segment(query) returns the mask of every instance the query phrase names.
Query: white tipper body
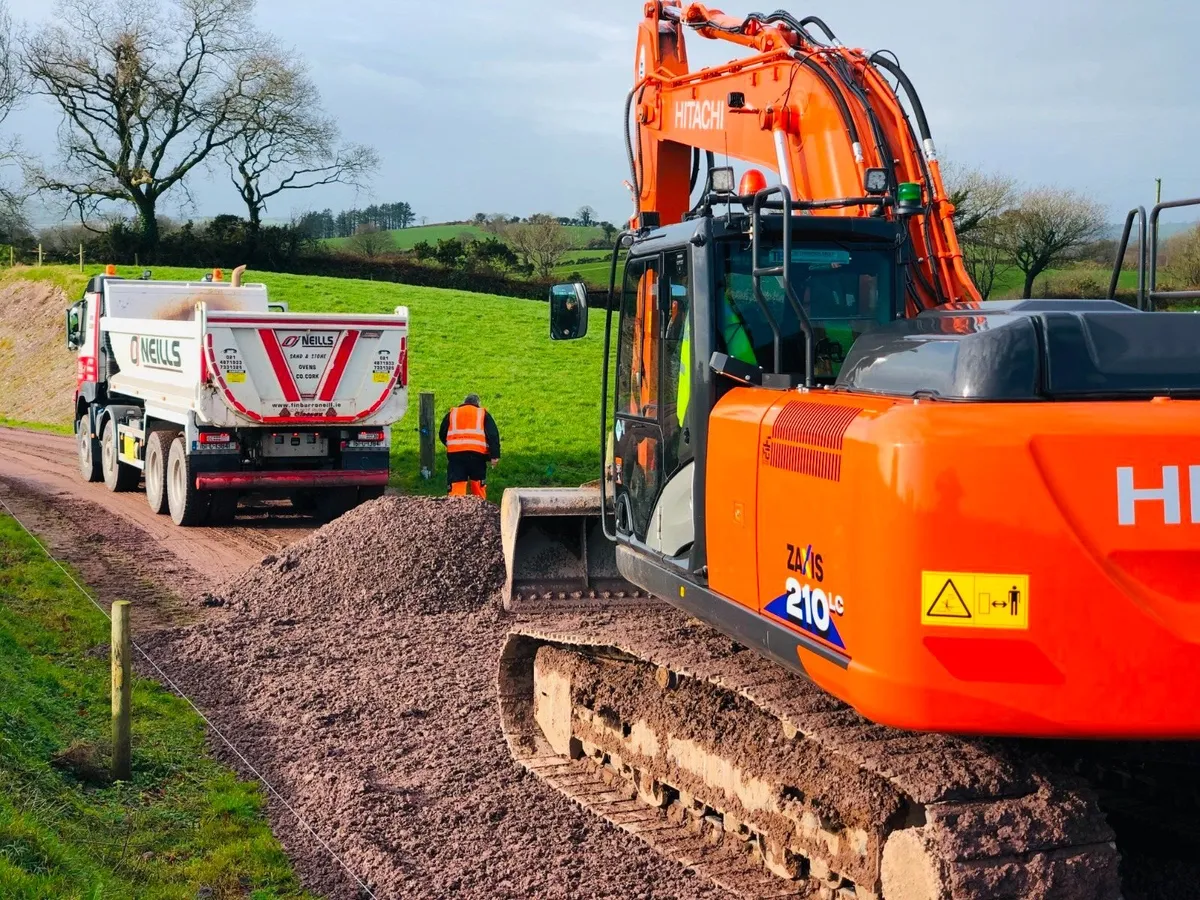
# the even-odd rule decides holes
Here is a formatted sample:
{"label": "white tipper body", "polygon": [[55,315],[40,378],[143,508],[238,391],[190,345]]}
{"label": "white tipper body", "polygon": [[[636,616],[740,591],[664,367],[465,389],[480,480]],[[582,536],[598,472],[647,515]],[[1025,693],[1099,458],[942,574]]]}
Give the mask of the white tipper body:
{"label": "white tipper body", "polygon": [[295,314],[270,309],[266,286],[108,279],[104,283],[100,326],[101,346],[107,346],[118,371],[108,377],[109,393],[142,399],[148,416],[225,428],[346,425],[350,427],[391,425],[406,412],[408,308],[398,306],[392,315]]}

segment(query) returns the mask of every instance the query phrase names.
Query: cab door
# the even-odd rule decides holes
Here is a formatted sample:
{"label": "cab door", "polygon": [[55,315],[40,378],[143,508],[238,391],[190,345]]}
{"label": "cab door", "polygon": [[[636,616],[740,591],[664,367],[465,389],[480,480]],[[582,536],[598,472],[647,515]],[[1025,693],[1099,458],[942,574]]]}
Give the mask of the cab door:
{"label": "cab door", "polygon": [[[687,279],[688,250],[678,249],[650,256],[632,257],[627,265],[622,299],[617,365],[618,372],[614,420],[614,484],[618,534],[673,556],[692,543],[690,409],[690,368],[686,359],[690,328],[690,290]],[[659,501],[670,499],[666,515]]]}

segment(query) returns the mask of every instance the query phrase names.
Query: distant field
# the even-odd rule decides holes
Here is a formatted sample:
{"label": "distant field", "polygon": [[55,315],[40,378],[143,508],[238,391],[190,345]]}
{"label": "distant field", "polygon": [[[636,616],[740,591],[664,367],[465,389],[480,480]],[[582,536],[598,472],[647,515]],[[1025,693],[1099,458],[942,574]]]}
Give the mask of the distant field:
{"label": "distant field", "polygon": [[[450,290],[356,280],[247,272],[248,281],[265,283],[273,300],[285,300],[295,312],[386,312],[398,305],[407,305],[411,313],[410,412],[394,429],[392,482],[406,491],[434,493],[444,492],[444,455],[439,453],[437,475],[432,483],[419,478],[417,409],[419,391],[435,392],[438,419],[469,392],[478,392],[497,420],[501,432],[503,460],[491,476],[491,496],[498,500],[503,486],[580,484],[598,477],[599,372],[602,342],[597,328],[579,342],[550,342],[546,303]],[[65,265],[17,270],[4,277],[56,282],[74,299],[81,295],[87,276]],[[199,280],[204,273],[199,269],[154,268],[154,278]],[[44,339],[56,348],[62,347],[57,317]],[[73,369],[72,356],[64,349],[52,356]],[[120,275],[135,278],[141,270],[122,266]]]}
{"label": "distant field", "polygon": [[[1078,283],[1082,280],[1097,283],[1102,289],[1101,294],[1107,291],[1112,269],[1095,265],[1081,265],[1070,269],[1050,269],[1038,276],[1034,285],[1033,296],[1039,296],[1044,293],[1043,288],[1046,282],[1050,282],[1052,294],[1054,284],[1067,283]],[[1019,297],[1023,286],[1024,276],[1018,269],[1012,268],[1000,275],[992,291],[991,299],[1006,299]],[[1132,269],[1127,267],[1122,271],[1118,287],[1123,290],[1136,290],[1137,282],[1136,268]]]}
{"label": "distant field", "polygon": [[[583,278],[585,284],[591,287],[607,289],[610,282],[612,250],[594,250],[592,251],[572,251],[566,254],[566,261],[555,267],[553,273],[556,278],[568,279],[577,274]],[[579,262],[575,260],[586,260],[586,262]],[[619,279],[621,270],[617,272]]]}
{"label": "distant field", "polygon": [[[409,250],[422,240],[434,246],[438,240],[457,238],[467,235],[475,239],[484,239],[491,235],[473,224],[453,224],[418,226],[385,232],[392,237],[395,250]],[[605,236],[603,230],[598,227],[566,226],[576,246],[585,247],[591,240]],[[332,238],[324,241],[325,245],[338,249],[348,249],[352,238]],[[569,251],[577,255],[582,251]]]}

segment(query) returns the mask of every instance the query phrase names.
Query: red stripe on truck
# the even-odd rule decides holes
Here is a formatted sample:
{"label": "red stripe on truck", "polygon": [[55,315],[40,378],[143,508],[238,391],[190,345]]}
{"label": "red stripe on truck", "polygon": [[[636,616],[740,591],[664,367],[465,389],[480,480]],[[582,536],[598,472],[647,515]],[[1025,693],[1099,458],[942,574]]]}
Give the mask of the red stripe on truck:
{"label": "red stripe on truck", "polygon": [[258,332],[283,394],[285,402],[297,402],[301,400],[301,396],[298,390],[277,336],[271,328],[259,328]]}
{"label": "red stripe on truck", "polygon": [[333,400],[351,354],[360,334],[356,329],[345,332],[334,352],[333,359],[323,375],[318,387],[318,399],[327,402]]}
{"label": "red stripe on truck", "polygon": [[200,474],[196,476],[196,488],[202,490],[222,490],[276,487],[294,488],[309,487],[386,486],[388,479],[388,469],[378,470],[338,470],[258,472],[236,472]]}

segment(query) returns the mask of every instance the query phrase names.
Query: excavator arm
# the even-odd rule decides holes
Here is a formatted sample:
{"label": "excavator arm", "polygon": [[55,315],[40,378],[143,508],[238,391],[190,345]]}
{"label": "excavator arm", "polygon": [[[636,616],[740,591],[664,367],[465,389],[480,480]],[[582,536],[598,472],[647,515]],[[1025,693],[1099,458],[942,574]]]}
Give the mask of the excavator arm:
{"label": "excavator arm", "polygon": [[[783,12],[738,19],[696,3],[684,7],[676,0],[650,0],[639,28],[635,62],[635,86],[629,97],[629,154],[636,207],[635,222],[656,221],[664,225],[680,221],[689,209],[698,174],[700,153],[719,154],[772,170],[796,200],[808,202],[814,215],[851,216],[879,215],[880,206],[865,203],[868,169],[884,169],[893,202],[883,214],[894,217],[899,185],[920,185],[919,212],[908,217],[908,315],[949,302],[979,301],[980,295],[966,270],[953,223],[954,208],[946,194],[928,125],[915,90],[894,59],[842,46],[819,18],[798,20]],[[690,71],[686,58],[685,28],[707,39],[721,40],[749,48],[752,54],[720,66]],[[887,76],[894,78],[914,111],[911,118]]]}

